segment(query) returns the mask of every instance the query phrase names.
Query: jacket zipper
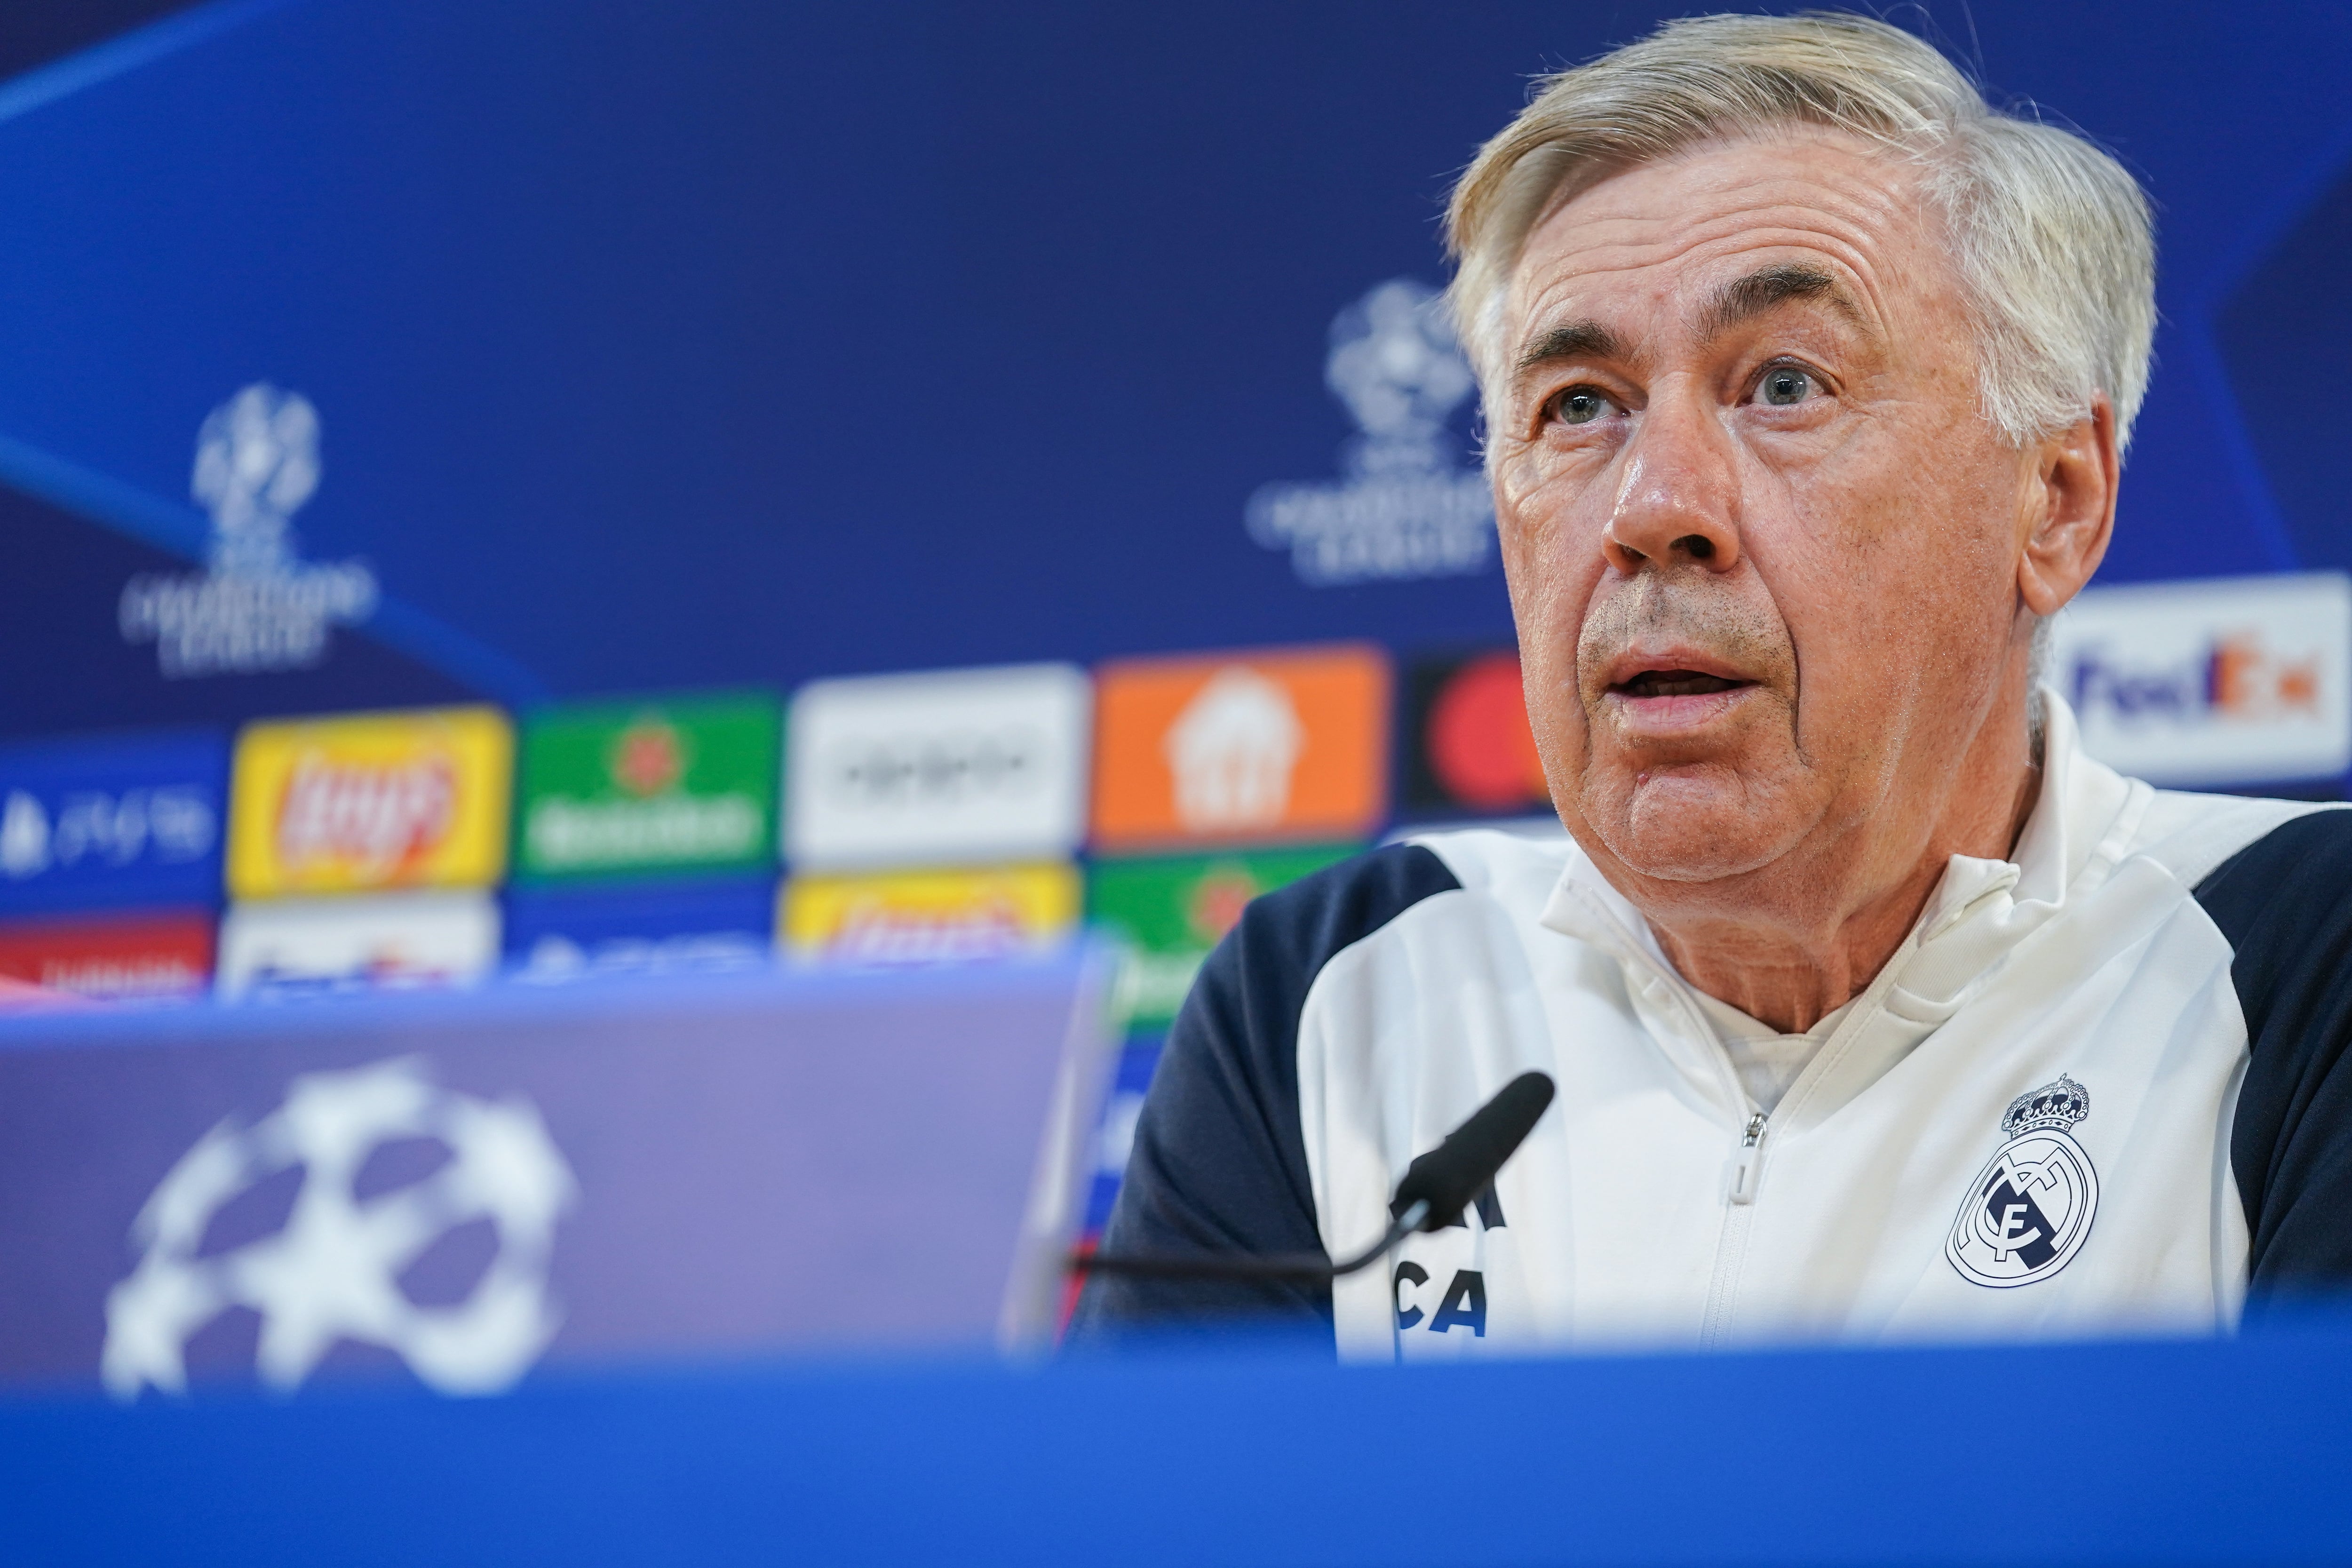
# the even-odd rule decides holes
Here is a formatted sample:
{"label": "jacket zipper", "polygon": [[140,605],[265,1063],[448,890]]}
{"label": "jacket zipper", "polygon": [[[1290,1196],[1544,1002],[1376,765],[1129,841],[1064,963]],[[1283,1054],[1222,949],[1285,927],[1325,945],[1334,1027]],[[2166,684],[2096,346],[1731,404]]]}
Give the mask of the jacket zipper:
{"label": "jacket zipper", "polygon": [[1750,1115],[1727,1166],[1724,1182],[1725,1213],[1701,1329],[1701,1345],[1711,1346],[1720,1342],[1733,1289],[1742,1267],[1760,1172],[1762,1146],[1769,1118],[1760,1110]]}
{"label": "jacket zipper", "polygon": [[1753,1114],[1746,1125],[1740,1141],[1727,1169],[1725,1195],[1728,1204],[1744,1206],[1752,1204],[1760,1163],[1760,1143],[1768,1123],[1768,1115],[1760,1110]]}
{"label": "jacket zipper", "polygon": [[[1769,1122],[1768,1113],[1755,1109],[1742,1129],[1724,1178],[1725,1212],[1702,1320],[1700,1343],[1703,1348],[1718,1343],[1735,1285],[1742,1268],[1756,1193],[1759,1184],[1762,1147]],[[1734,1104],[1751,1103],[1715,1035],[1712,1026],[1682,989],[1681,984],[1636,946],[1637,961],[1650,970],[1654,984],[1664,984],[1698,1037],[1711,1045]]]}

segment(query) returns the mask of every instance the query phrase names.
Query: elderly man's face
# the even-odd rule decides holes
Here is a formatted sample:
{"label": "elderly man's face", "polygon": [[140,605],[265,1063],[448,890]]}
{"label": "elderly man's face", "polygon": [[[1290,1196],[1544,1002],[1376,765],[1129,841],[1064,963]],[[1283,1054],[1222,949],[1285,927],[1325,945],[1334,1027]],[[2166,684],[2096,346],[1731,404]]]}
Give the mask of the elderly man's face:
{"label": "elderly man's face", "polygon": [[1971,328],[1946,246],[1904,165],[1843,136],[1797,132],[1780,139],[1711,146],[1609,178],[1565,205],[1531,235],[1507,302],[1504,348],[1512,363],[1489,415],[1500,528],[1537,737],[1563,819],[1619,885],[1707,885],[1833,846],[1841,856],[1916,857],[2030,625],[2019,613],[2019,556],[2035,464],[1981,418]]}

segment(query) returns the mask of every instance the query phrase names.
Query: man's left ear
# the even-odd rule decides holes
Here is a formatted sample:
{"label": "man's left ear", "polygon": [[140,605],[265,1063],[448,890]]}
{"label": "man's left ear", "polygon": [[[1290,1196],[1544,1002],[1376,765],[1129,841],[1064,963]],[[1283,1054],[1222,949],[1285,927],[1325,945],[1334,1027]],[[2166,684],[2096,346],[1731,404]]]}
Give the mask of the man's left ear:
{"label": "man's left ear", "polygon": [[2103,559],[2111,536],[2120,474],[2114,411],[2105,393],[2095,395],[2090,416],[2038,444],[2026,506],[2027,529],[2019,565],[2019,590],[2025,606],[2037,616],[2048,616],[2063,607],[2087,584]]}

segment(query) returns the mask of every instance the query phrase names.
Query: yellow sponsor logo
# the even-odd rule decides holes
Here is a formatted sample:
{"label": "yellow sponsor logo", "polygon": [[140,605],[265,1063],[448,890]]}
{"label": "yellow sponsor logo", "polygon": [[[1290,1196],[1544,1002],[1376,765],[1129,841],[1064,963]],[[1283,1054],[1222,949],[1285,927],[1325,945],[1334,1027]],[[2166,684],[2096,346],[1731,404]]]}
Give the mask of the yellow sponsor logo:
{"label": "yellow sponsor logo", "polygon": [[504,873],[513,750],[512,730],[503,713],[488,706],[249,724],[239,737],[234,764],[227,878],[231,893],[241,898],[417,887],[475,887],[494,885]]}
{"label": "yellow sponsor logo", "polygon": [[788,951],[798,957],[868,963],[925,963],[999,956],[1034,949],[1066,934],[1078,921],[1081,884],[1075,868],[1061,863],[1002,867],[794,878],[784,886],[780,924]]}

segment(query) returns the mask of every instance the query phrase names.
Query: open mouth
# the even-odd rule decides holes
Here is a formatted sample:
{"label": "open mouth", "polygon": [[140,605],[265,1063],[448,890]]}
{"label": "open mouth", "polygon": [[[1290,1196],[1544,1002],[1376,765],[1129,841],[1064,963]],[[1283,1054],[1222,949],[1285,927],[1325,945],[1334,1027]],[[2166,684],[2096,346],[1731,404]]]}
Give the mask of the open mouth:
{"label": "open mouth", "polygon": [[1630,698],[1643,699],[1709,695],[1752,686],[1754,681],[1732,679],[1684,668],[1646,669],[1609,688],[1612,691]]}

